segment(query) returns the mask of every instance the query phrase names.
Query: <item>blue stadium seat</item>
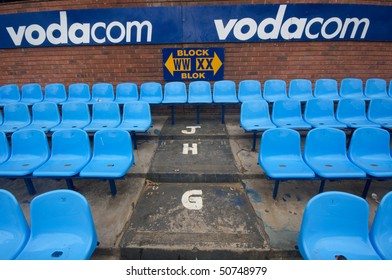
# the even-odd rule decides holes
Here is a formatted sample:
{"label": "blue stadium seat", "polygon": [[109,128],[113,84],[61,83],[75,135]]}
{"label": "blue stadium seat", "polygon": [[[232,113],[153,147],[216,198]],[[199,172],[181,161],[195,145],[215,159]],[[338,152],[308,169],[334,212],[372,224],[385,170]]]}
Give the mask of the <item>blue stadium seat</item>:
{"label": "blue stadium seat", "polygon": [[3,123],[3,115],[1,111],[0,112],[0,125],[4,124]]}
{"label": "blue stadium seat", "polygon": [[10,149],[8,141],[6,136],[4,132],[0,131],[0,164],[4,162],[9,159],[10,153]]}
{"label": "blue stadium seat", "polygon": [[290,81],[289,85],[288,96],[290,99],[294,99],[298,100],[302,102],[305,102],[314,98],[312,91],[312,83],[310,80],[306,79],[294,79]]}
{"label": "blue stadium seat", "polygon": [[90,103],[93,104],[101,102],[110,102],[114,101],[114,89],[112,84],[108,83],[95,83],[97,84],[93,84]]}
{"label": "blue stadium seat", "polygon": [[369,208],[368,203],[363,199],[355,195],[341,192],[331,191],[314,196],[310,199],[305,207],[299,234],[298,243],[299,250],[302,257],[307,260],[333,260],[338,259],[338,256],[343,256],[348,260],[380,260],[379,256],[371,244],[368,231]]}
{"label": "blue stadium seat", "polygon": [[256,150],[255,149],[257,133],[259,131],[263,131],[272,128],[277,128],[272,122],[270,118],[269,108],[268,103],[264,100],[254,100],[252,101],[246,101],[241,104],[240,115],[240,125],[245,131],[249,132],[253,132],[253,138],[252,151]]}
{"label": "blue stadium seat", "polygon": [[74,102],[83,102],[87,103],[90,102],[91,98],[90,89],[89,85],[85,83],[75,83],[68,86],[68,98],[65,103]]}
{"label": "blue stadium seat", "polygon": [[362,195],[363,198],[366,198],[373,178],[378,178],[380,179],[392,177],[392,162],[390,146],[390,135],[387,131],[380,128],[370,127],[363,127],[355,130],[352,135],[348,151],[348,156],[352,162],[362,169],[371,177],[367,179]]}
{"label": "blue stadium seat", "polygon": [[363,99],[349,98],[346,98],[339,100],[336,113],[336,119],[342,123],[346,124],[349,128],[356,128],[368,126],[375,127],[380,127],[380,125],[373,122],[369,121],[366,115],[366,104]]}
{"label": "blue stadium seat", "polygon": [[0,106],[4,106],[6,104],[19,102],[20,100],[20,91],[18,86],[14,84],[10,84],[8,85],[4,85],[0,87]]}
{"label": "blue stadium seat", "polygon": [[64,102],[67,100],[67,96],[66,89],[64,85],[65,84],[57,83],[53,83],[45,86],[44,93],[44,101],[53,102],[57,104],[59,104]]}
{"label": "blue stadium seat", "polygon": [[150,107],[149,103],[141,101],[134,101],[136,102],[131,102],[124,104],[122,121],[118,128],[129,131],[140,132],[145,132],[151,127],[152,123],[152,119],[151,114]]}
{"label": "blue stadium seat", "polygon": [[388,131],[380,128],[365,127],[356,129],[353,134],[350,143],[348,151],[348,155],[351,161],[353,162],[368,174],[374,177],[392,177],[392,161],[390,145],[390,135]]}
{"label": "blue stadium seat", "polygon": [[61,108],[62,112],[62,116],[60,124],[51,129],[52,132],[64,129],[74,128],[78,128],[82,129],[89,124],[91,120],[89,108],[87,103],[72,102],[70,103],[64,103]]}
{"label": "blue stadium seat", "polygon": [[81,260],[90,259],[97,245],[98,239],[92,215],[89,204],[84,196],[74,191],[68,190],[53,190],[37,196],[31,202],[30,208],[31,234],[26,246],[18,256],[17,259],[22,260]]}
{"label": "blue stadium seat", "polygon": [[163,98],[162,86],[160,83],[154,82],[148,82],[141,84],[140,91],[140,96],[139,100],[142,101],[148,102],[150,104],[159,104],[162,102]]}
{"label": "blue stadium seat", "polygon": [[48,161],[34,171],[32,176],[43,177],[47,177],[62,178],[77,175],[83,167],[87,164],[91,157],[90,141],[86,132],[80,129],[64,129],[53,133],[52,138],[52,142],[51,155]]}
{"label": "blue stadium seat", "polygon": [[234,104],[239,102],[237,96],[236,89],[236,85],[234,81],[230,80],[222,80],[220,81],[216,81],[213,86],[213,102],[216,103],[234,103]]}
{"label": "blue stadium seat", "polygon": [[136,136],[135,133],[138,132],[146,132],[152,125],[152,120],[150,107],[149,103],[141,101],[134,101],[136,102],[125,103],[123,109],[123,114],[121,123],[118,127],[118,129],[126,130],[130,132],[132,136],[135,150],[137,148]]}
{"label": "blue stadium seat", "polygon": [[183,104],[187,103],[188,96],[187,95],[186,86],[184,82],[169,82],[165,84],[164,89],[164,97],[162,103],[165,104],[171,105],[171,109],[172,125],[174,125],[174,105],[177,104]]}
{"label": "blue stadium seat", "polygon": [[239,82],[238,94],[238,98],[240,102],[242,102],[254,100],[263,100],[262,94],[261,85],[260,81],[256,80],[243,80]]}
{"label": "blue stadium seat", "polygon": [[49,147],[46,135],[42,130],[24,130],[20,130],[13,133],[11,137],[11,154],[8,160],[0,164],[0,176],[7,177],[18,177],[30,174],[49,159]]}
{"label": "blue stadium seat", "polygon": [[188,103],[197,105],[196,106],[196,113],[197,123],[198,125],[200,121],[200,117],[199,104],[210,104],[213,102],[212,95],[211,86],[210,82],[206,81],[192,81],[194,82],[190,82],[189,86],[188,99]]}
{"label": "blue stadium seat", "polygon": [[0,221],[0,260],[11,260],[16,258],[19,254],[26,244],[29,238],[30,234],[30,230],[27,222],[20,205],[12,193],[3,189],[0,189],[0,214],[1,212]]}
{"label": "blue stadium seat", "polygon": [[300,101],[291,99],[287,99],[285,100],[277,100],[273,103],[272,112],[272,122],[278,127],[283,127],[295,129],[311,129],[312,127],[311,125],[304,121],[302,114]]}
{"label": "blue stadium seat", "polygon": [[338,121],[335,116],[334,109],[334,102],[328,99],[324,99],[316,98],[318,99],[313,99],[306,102],[304,114],[304,120],[310,124],[314,127],[323,127],[344,128],[348,127],[345,124]]}
{"label": "blue stadium seat", "polygon": [[189,83],[189,89],[188,102],[191,103],[211,103],[213,102],[211,88],[210,82],[206,81],[194,81]]}
{"label": "blue stadium seat", "polygon": [[27,126],[22,129],[37,129],[46,132],[51,131],[49,130],[56,126],[60,123],[60,116],[57,104],[52,102],[42,102],[36,103],[32,106],[32,119],[31,123]]}
{"label": "blue stadium seat", "polygon": [[139,95],[137,86],[135,83],[131,83],[125,82],[127,83],[121,83],[116,86],[115,102],[120,104],[124,104],[125,103],[139,100]]}
{"label": "blue stadium seat", "polygon": [[4,106],[4,119],[2,125],[0,125],[0,131],[2,131],[6,133],[11,133],[30,124],[31,120],[31,118],[29,110],[26,104],[22,103],[12,103]]}
{"label": "blue stadium seat", "polygon": [[392,260],[392,214],[392,192],[389,192],[382,198],[378,207],[371,227],[370,234],[370,239],[372,244],[374,248],[382,259],[388,260]]}
{"label": "blue stadium seat", "polygon": [[21,97],[20,102],[21,102],[27,105],[33,105],[34,103],[41,102],[43,99],[43,94],[41,85],[36,83],[31,83],[33,84],[24,84],[21,89]]}
{"label": "blue stadium seat", "polygon": [[[313,170],[316,174],[325,179],[358,178],[365,178],[367,174],[348,159],[346,148],[346,134],[341,130],[330,128],[316,128],[309,131],[306,138],[304,149],[304,157],[305,161]],[[323,184],[320,188],[321,193],[323,190]]]}
{"label": "blue stadium seat", "polygon": [[363,88],[363,83],[361,79],[351,78],[346,78],[341,81],[339,95],[343,98],[350,98],[369,99],[364,95]]}
{"label": "blue stadium seat", "polygon": [[288,99],[287,92],[286,88],[287,88],[286,82],[283,80],[276,79],[272,79],[270,80],[266,80],[264,84],[263,91],[263,97],[266,101],[270,102],[274,102],[280,100],[286,100]]}
{"label": "blue stadium seat", "polygon": [[387,128],[392,128],[392,99],[388,98],[389,99],[374,99],[370,100],[369,106],[368,109],[368,119],[373,122],[381,125],[382,127]]}
{"label": "blue stadium seat", "polygon": [[216,81],[213,86],[213,102],[219,104],[221,104],[221,108],[222,112],[221,115],[222,124],[226,123],[225,122],[225,104],[237,104],[239,101],[237,97],[236,89],[236,85],[234,81],[228,80],[223,80],[219,81]]}
{"label": "blue stadium seat", "polygon": [[323,98],[336,101],[336,100],[340,100],[341,98],[339,94],[338,85],[337,81],[334,79],[319,79],[315,81],[314,93],[314,97],[317,98]]}
{"label": "blue stadium seat", "polygon": [[118,103],[107,101],[109,102],[98,102],[93,104],[92,111],[92,115],[91,122],[85,127],[83,129],[88,132],[94,132],[102,129],[113,128],[117,127],[121,122],[121,116],[119,107]]}
{"label": "blue stadium seat", "polygon": [[99,131],[94,134],[94,142],[93,155],[91,161],[80,171],[80,177],[88,177],[109,179],[110,188],[113,196],[117,193],[114,181],[115,178],[120,178],[124,176],[134,163],[134,157],[131,138],[127,131],[118,129],[108,129]]}
{"label": "blue stadium seat", "polygon": [[187,95],[186,86],[184,82],[169,82],[165,84],[164,89],[164,97],[162,103],[167,104],[182,104],[186,103],[188,98]]}
{"label": "blue stadium seat", "polygon": [[260,165],[269,178],[275,179],[275,186],[273,194],[273,198],[275,199],[279,188],[279,180],[302,178],[314,178],[315,174],[303,160],[301,152],[300,133],[294,130],[285,128],[277,128],[273,129],[268,129],[262,134],[258,159]]}
{"label": "blue stadium seat", "polygon": [[391,80],[388,87],[388,93],[389,97],[392,97],[392,80]]}
{"label": "blue stadium seat", "polygon": [[366,81],[364,95],[368,98],[372,99],[373,98],[388,98],[390,97],[387,92],[387,85],[386,80],[382,79],[375,78],[371,78]]}
{"label": "blue stadium seat", "polygon": [[32,195],[36,193],[36,191],[32,182],[31,178],[28,178],[32,173],[36,169],[48,160],[49,156],[49,147],[46,135],[42,130],[35,130],[23,129],[13,133],[11,137],[11,154],[8,160],[0,164],[0,177],[12,178],[23,177],[28,192]]}

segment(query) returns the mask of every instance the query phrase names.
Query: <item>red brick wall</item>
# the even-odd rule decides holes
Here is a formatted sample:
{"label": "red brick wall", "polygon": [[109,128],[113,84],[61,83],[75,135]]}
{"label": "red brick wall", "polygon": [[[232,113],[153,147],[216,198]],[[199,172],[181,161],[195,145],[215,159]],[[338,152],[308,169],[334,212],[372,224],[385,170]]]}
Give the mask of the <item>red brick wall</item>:
{"label": "red brick wall", "polygon": [[[263,83],[266,79],[277,78],[288,80],[296,78],[306,78],[314,81],[319,78],[327,77],[339,80],[345,77],[352,77],[364,79],[375,77],[383,78],[389,81],[392,77],[392,43],[384,42],[329,42],[296,42],[201,44],[196,45],[203,47],[225,47],[225,79],[231,79],[237,82],[244,79],[258,79]],[[25,83],[36,82],[43,85],[55,82],[60,82],[66,85],[77,82],[85,82],[91,84],[98,82],[110,82],[114,84],[127,81],[131,81],[140,84],[147,81],[155,81],[164,83],[162,69],[162,58],[161,49],[167,47],[194,47],[195,45],[185,44],[179,45],[103,46],[52,47],[39,48],[0,49],[0,84],[15,83],[21,85]],[[132,1],[112,0],[102,1],[90,0],[68,1],[26,1],[0,4],[0,14],[69,9],[130,7],[135,6],[170,6],[193,5],[243,4],[244,1],[189,1],[140,0]],[[247,1],[247,3],[271,4],[304,3],[344,3],[392,5],[392,1],[331,1],[326,0],[318,1],[267,1]]]}

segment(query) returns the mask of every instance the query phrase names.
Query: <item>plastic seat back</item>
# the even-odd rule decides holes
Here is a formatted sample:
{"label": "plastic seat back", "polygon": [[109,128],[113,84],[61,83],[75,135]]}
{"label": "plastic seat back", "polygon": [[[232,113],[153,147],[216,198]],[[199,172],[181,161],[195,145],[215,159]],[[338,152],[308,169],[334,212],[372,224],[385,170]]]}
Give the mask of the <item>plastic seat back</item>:
{"label": "plastic seat back", "polygon": [[140,92],[140,96],[139,100],[147,102],[151,104],[159,104],[162,102],[163,98],[162,86],[160,83],[154,82],[147,82],[142,84],[141,83]]}
{"label": "plastic seat back", "polygon": [[387,83],[385,79],[371,78],[373,79],[369,79],[366,81],[364,95],[369,98],[389,98],[387,91]]}
{"label": "plastic seat back", "polygon": [[373,122],[377,123],[383,126],[383,127],[390,128],[392,127],[392,99],[388,98],[389,99],[380,99],[376,98],[371,100],[370,101],[368,109],[368,119]]}
{"label": "plastic seat back", "polygon": [[294,130],[286,128],[274,128],[265,131],[262,135],[262,139],[260,143],[259,163],[269,158],[275,158],[280,157],[296,159],[301,159],[302,157],[301,153],[300,136],[298,132]]}
{"label": "plastic seat back", "polygon": [[45,86],[44,93],[45,91],[44,101],[53,102],[57,104],[64,102],[67,100],[67,96],[66,89],[64,85],[65,84],[57,83],[53,83]]}
{"label": "plastic seat back", "polygon": [[363,91],[363,83],[361,79],[351,78],[346,78],[341,81],[340,87],[340,91],[339,93],[342,98],[358,98],[362,99],[365,98]]}
{"label": "plastic seat back", "polygon": [[15,84],[10,84],[8,85],[4,85],[0,87],[0,105],[6,105],[4,104],[19,102],[20,98],[20,92],[19,87]]}
{"label": "plastic seat back", "polygon": [[[258,161],[260,165],[269,177],[274,178],[284,178],[288,179],[295,178],[311,178],[315,176],[314,172],[307,166],[303,160],[301,150],[301,141],[299,132],[291,129],[283,128],[275,128],[267,130],[262,134],[260,144],[260,150],[258,158]],[[274,197],[277,196],[275,192]]]}
{"label": "plastic seat back", "polygon": [[240,102],[248,101],[253,100],[263,100],[262,94],[261,85],[260,81],[256,80],[243,80],[239,82],[238,94],[238,98]]}
{"label": "plastic seat back", "polygon": [[29,105],[31,105],[35,103],[40,102],[43,100],[43,94],[41,85],[36,83],[31,83],[33,84],[24,84],[21,89],[21,97],[20,101]]}
{"label": "plastic seat back", "polygon": [[133,101],[135,101],[139,100],[139,95],[137,85],[134,83],[121,83],[116,86],[116,91],[115,102],[122,104]]}
{"label": "plastic seat back", "polygon": [[4,162],[9,158],[10,154],[10,149],[8,141],[6,136],[4,132],[2,131],[0,131],[0,164]]}
{"label": "plastic seat back", "polygon": [[303,120],[301,108],[301,103],[297,100],[288,99],[284,100],[278,100],[274,102],[272,110],[272,120],[274,124],[280,127],[285,127],[297,129],[310,129],[312,125],[310,125]]}
{"label": "plastic seat back", "polygon": [[0,260],[11,260],[16,258],[24,247],[28,240],[30,235],[30,231],[29,227],[22,210],[18,202],[12,193],[3,189],[0,189],[0,211],[1,215],[0,220]]}
{"label": "plastic seat back", "polygon": [[112,84],[108,83],[97,83],[92,86],[92,92],[91,101],[92,103],[101,102],[105,102],[114,101],[114,89]]}
{"label": "plastic seat back", "polygon": [[221,81],[216,81],[213,86],[213,102],[218,103],[238,103],[238,100],[236,90],[236,85],[234,81],[230,80],[223,80]]}
{"label": "plastic seat back", "polygon": [[91,147],[89,138],[87,133],[80,129],[65,129],[67,130],[56,131],[52,136],[52,142],[51,157],[55,157],[61,159],[71,158],[75,156],[82,157],[86,160],[90,159],[91,155]]}
{"label": "plastic seat back", "polygon": [[307,100],[304,113],[304,120],[312,125],[312,126],[317,127],[324,126],[340,128],[345,128],[346,126],[345,124],[341,123],[336,119],[334,111],[334,104],[332,100],[326,99],[322,99],[316,98],[318,99]]}
{"label": "plastic seat back", "polygon": [[360,197],[355,195],[341,192],[332,191],[319,194],[311,198],[305,207],[299,234],[298,244],[301,255],[304,259],[317,260],[335,260],[336,256],[341,255],[345,256],[348,260],[369,259],[380,259],[371,245],[368,232],[369,207],[366,201]]}
{"label": "plastic seat back", "polygon": [[24,128],[41,129],[39,130],[47,131],[54,127],[60,123],[60,115],[59,113],[57,104],[52,102],[41,102],[39,103],[35,103],[32,108],[32,122],[26,127]]}
{"label": "plastic seat back", "polygon": [[146,131],[150,128],[152,124],[152,120],[150,107],[149,103],[141,101],[137,101],[124,104],[123,111],[122,122],[119,128],[130,131],[142,132]]}
{"label": "plastic seat back", "polygon": [[346,143],[346,136],[344,132],[340,130],[333,128],[316,128],[311,130],[310,130],[306,137],[306,140],[304,150],[304,157],[307,161],[318,160],[341,159],[347,158]]}
{"label": "plastic seat back", "polygon": [[77,128],[83,128],[90,123],[91,119],[89,108],[87,103],[72,102],[70,103],[64,103],[62,106],[62,116],[61,121],[59,125],[50,130],[54,131],[62,129]]}
{"label": "plastic seat back", "polygon": [[90,124],[83,129],[88,130],[96,130],[116,127],[120,124],[121,120],[121,116],[119,107],[118,103],[112,102],[101,102],[93,104],[92,113],[92,118]]}
{"label": "plastic seat back", "polygon": [[213,102],[210,82],[206,81],[194,81],[189,83],[189,87],[188,100],[189,103],[211,103]]}
{"label": "plastic seat back", "polygon": [[[105,156],[116,157],[122,157],[133,158],[133,150],[131,141],[129,133],[123,130],[117,129],[110,130],[105,130],[99,131],[95,134],[94,139],[94,153],[93,157]],[[122,142],[122,145],[117,144]]]}
{"label": "plastic seat back", "polygon": [[71,190],[53,190],[37,196],[31,202],[30,210],[31,214],[31,236],[25,248],[18,257],[18,259],[53,260],[78,260],[89,259],[97,246],[97,235],[92,215],[89,204],[85,197],[79,193]]}
{"label": "plastic seat back", "polygon": [[390,136],[389,132],[383,129],[379,128],[364,127],[356,129],[353,134],[351,139],[348,151],[349,157],[354,160],[360,157],[375,158],[387,160],[391,160],[390,145]]}
{"label": "plastic seat back", "polygon": [[287,86],[285,80],[273,79],[271,80],[266,80],[264,84],[263,91],[263,98],[269,102],[274,102],[280,100],[285,100],[288,98],[287,93]]}
{"label": "plastic seat back", "polygon": [[392,260],[392,214],[392,192],[388,192],[381,200],[375,215],[370,232],[370,239],[375,249],[382,259]]}
{"label": "plastic seat back", "polygon": [[377,177],[392,177],[392,161],[390,145],[390,136],[389,132],[381,128],[367,127],[355,129],[351,139],[348,151],[348,155],[351,160],[370,175]]}
{"label": "plastic seat back", "polygon": [[94,149],[92,159],[80,173],[80,177],[91,177],[114,178],[119,178],[124,176],[132,165],[134,161],[134,157],[132,145],[132,141],[128,132],[120,129],[108,129],[96,132],[94,136]]}
{"label": "plastic seat back", "polygon": [[49,148],[47,138],[44,132],[39,130],[31,129],[27,129],[25,130],[20,130],[13,133],[11,137],[11,158],[18,158],[22,159],[27,157],[31,157],[43,162],[47,160],[49,156]]}
{"label": "plastic seat back", "polygon": [[30,124],[31,120],[31,118],[29,110],[26,104],[22,103],[12,103],[4,106],[4,119],[3,123],[0,127],[0,131],[1,130],[5,132],[13,132],[17,130]]}
{"label": "plastic seat back", "polygon": [[184,82],[169,82],[165,84],[164,89],[164,97],[162,103],[186,103],[188,98],[187,95],[186,86]]}
{"label": "plastic seat back", "polygon": [[338,103],[336,114],[336,119],[341,122],[344,123],[350,127],[357,128],[357,127],[370,126],[379,127],[380,125],[371,122],[367,119],[366,112],[366,104],[363,99],[349,98],[343,98]]}
{"label": "plastic seat back", "polygon": [[246,130],[262,130],[275,127],[270,118],[269,108],[268,103],[264,100],[252,101],[246,101],[241,104],[240,123],[241,127],[242,127]]}
{"label": "plastic seat back", "polygon": [[68,98],[66,102],[89,102],[91,98],[90,89],[89,85],[85,83],[76,83],[69,85],[68,92]]}
{"label": "plastic seat back", "polygon": [[310,80],[306,79],[295,79],[290,81],[288,93],[288,97],[294,99],[301,101],[307,101],[312,99],[313,98],[312,87],[312,83]]}
{"label": "plastic seat back", "polygon": [[337,81],[334,79],[319,79],[315,81],[314,93],[314,97],[319,98],[324,98],[332,100],[337,100],[341,99],[341,98],[339,94],[338,85]]}
{"label": "plastic seat back", "polygon": [[392,97],[392,80],[391,80],[388,87],[388,93],[389,97]]}
{"label": "plastic seat back", "polygon": [[39,176],[56,177],[61,178],[75,175],[87,164],[91,157],[91,147],[89,138],[87,133],[80,129],[63,129],[53,133],[51,141],[52,144],[51,153],[49,160],[33,172],[33,176]]}

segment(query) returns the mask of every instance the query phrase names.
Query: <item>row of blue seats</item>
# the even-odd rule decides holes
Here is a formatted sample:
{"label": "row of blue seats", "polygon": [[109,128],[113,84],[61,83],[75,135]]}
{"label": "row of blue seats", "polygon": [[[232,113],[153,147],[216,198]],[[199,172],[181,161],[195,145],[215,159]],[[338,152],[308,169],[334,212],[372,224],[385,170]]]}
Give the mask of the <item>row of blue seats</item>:
{"label": "row of blue seats", "polygon": [[308,129],[315,127],[352,128],[351,129],[368,126],[377,127],[392,128],[392,99],[372,99],[367,108],[364,99],[348,98],[342,99],[338,101],[336,111],[332,100],[318,98],[309,100],[305,104],[304,114],[302,112],[301,103],[297,100],[280,100],[273,103],[272,110],[272,114],[270,115],[268,103],[264,100],[243,102],[241,106],[240,119],[240,125],[246,132],[253,132],[254,136],[253,146],[252,150],[255,150],[255,144],[257,132],[276,127],[283,127],[295,129]]}
{"label": "row of blue seats", "polygon": [[20,205],[12,193],[0,188],[0,260],[82,260],[90,258],[98,244],[98,239],[89,203],[84,196],[74,191],[68,190],[56,190],[44,193],[37,196],[31,201],[30,208],[30,227],[24,215]]}
{"label": "row of blue seats", "polygon": [[303,154],[302,152],[300,135],[298,131],[286,128],[267,129],[261,136],[260,148],[258,156],[258,162],[268,177],[275,180],[275,185],[272,197],[276,198],[280,181],[294,179],[321,179],[319,193],[323,191],[326,180],[345,179],[366,179],[366,184],[362,194],[362,198],[366,198],[372,179],[392,179],[392,161],[390,143],[390,133],[385,129],[373,127],[365,127],[354,130],[347,149],[346,134],[341,130],[334,128],[316,128],[309,131],[306,137]]}
{"label": "row of blue seats", "polygon": [[41,130],[29,129],[17,130],[12,134],[10,144],[4,132],[0,132],[0,177],[11,178],[23,178],[30,194],[34,194],[36,192],[31,179],[38,177],[65,179],[67,183],[68,188],[74,189],[72,178],[99,178],[108,179],[112,194],[116,195],[116,189],[114,179],[123,177],[132,165],[134,161],[132,142],[129,132],[119,129],[112,129],[100,130],[94,134],[93,145],[93,153],[91,150],[91,143],[86,131],[79,129],[66,129],[54,132],[51,141],[51,149],[49,146],[46,134]]}
{"label": "row of blue seats", "polygon": [[326,192],[317,195],[310,199],[305,208],[301,224],[298,241],[298,246],[300,253],[304,259],[311,260],[392,260],[392,192],[387,193],[381,200],[374,217],[369,232],[369,204],[363,199],[357,196],[343,192]]}
{"label": "row of blue seats", "polygon": [[118,128],[132,132],[136,149],[136,138],[135,133],[140,132],[145,132],[152,126],[152,120],[150,106],[147,102],[139,101],[135,101],[124,104],[121,115],[119,104],[112,102],[101,102],[93,104],[92,109],[92,116],[90,116],[90,111],[87,104],[78,102],[66,103],[60,106],[61,114],[61,118],[58,105],[52,102],[42,102],[33,104],[31,115],[27,105],[22,103],[14,103],[5,105],[3,109],[4,117],[0,112],[0,130],[6,133],[10,133],[22,129],[37,129],[45,132],[53,132],[65,129],[74,128],[79,128],[89,132],[95,132],[102,129],[113,128]]}
{"label": "row of blue seats", "polygon": [[26,84],[21,87],[21,94],[18,86],[14,84],[0,86],[0,106],[8,103],[21,102],[31,105],[37,102],[48,101],[57,103],[80,102],[93,103],[103,101],[114,101],[120,104],[136,100],[141,100],[153,104],[216,103],[236,103],[251,100],[258,100],[263,99],[269,102],[290,98],[302,101],[306,101],[313,98],[325,98],[333,100],[338,100],[342,98],[361,98],[365,99],[380,98],[392,98],[392,80],[391,80],[388,93],[385,79],[372,78],[367,80],[364,89],[362,79],[348,78],[342,80],[339,88],[336,79],[320,79],[315,82],[314,91],[311,80],[305,79],[294,79],[290,81],[288,89],[284,80],[266,80],[262,91],[260,80],[242,80],[238,86],[238,96],[235,81],[225,80],[214,82],[212,91],[210,81],[194,81],[189,83],[188,93],[185,82],[167,82],[162,90],[162,84],[155,82],[148,82],[141,84],[139,93],[136,83],[121,83],[116,86],[116,93],[111,83],[97,83],[92,86],[91,94],[89,85],[84,83],[71,84],[68,89],[68,94],[64,85],[58,83],[45,85],[44,93],[40,84]]}

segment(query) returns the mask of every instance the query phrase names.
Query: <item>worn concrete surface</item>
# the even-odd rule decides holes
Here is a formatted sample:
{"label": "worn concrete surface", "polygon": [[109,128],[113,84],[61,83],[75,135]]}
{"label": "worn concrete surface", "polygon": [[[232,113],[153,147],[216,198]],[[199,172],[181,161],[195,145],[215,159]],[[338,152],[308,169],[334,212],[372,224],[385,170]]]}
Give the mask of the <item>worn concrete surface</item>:
{"label": "worn concrete surface", "polygon": [[[273,182],[267,179],[257,162],[259,138],[256,147],[256,151],[251,151],[252,135],[246,133],[240,128],[238,115],[226,115],[226,125],[220,125],[220,115],[213,118],[202,116],[200,127],[222,127],[226,135],[219,135],[214,139],[224,139],[231,150],[234,169],[239,175],[237,182],[225,183],[198,182],[197,188],[206,191],[205,213],[189,213],[178,204],[179,197],[187,187],[194,189],[195,182],[151,182],[148,177],[161,139],[160,136],[165,124],[170,121],[170,117],[163,116],[153,117],[153,127],[145,134],[137,136],[139,148],[135,151],[135,164],[129,171],[124,180],[116,180],[118,193],[115,197],[111,196],[107,181],[78,179],[74,181],[78,191],[85,196],[90,203],[100,243],[92,259],[109,259],[132,258],[158,259],[173,258],[173,252],[185,259],[199,258],[270,259],[301,259],[296,246],[304,208],[308,200],[318,192],[319,181],[305,180],[282,182],[276,200],[272,199]],[[28,220],[30,201],[37,195],[57,188],[67,188],[64,180],[58,181],[47,179],[33,179],[37,194],[30,197],[22,180],[0,179],[1,187],[10,191],[17,197]],[[369,228],[380,199],[392,189],[392,181],[373,181],[367,199],[370,207]],[[235,189],[237,194],[246,202],[244,210],[230,209],[230,200],[219,200],[215,197],[207,194],[217,192],[224,187]],[[325,191],[337,190],[360,195],[365,184],[364,180],[327,182]],[[165,239],[159,237],[159,229],[146,222],[153,213],[160,215],[162,229],[169,230]],[[214,140],[213,136],[205,136],[209,130],[201,130],[204,134],[189,136],[185,139]],[[188,121],[182,122],[180,116],[176,116],[176,124],[169,128],[178,132]],[[243,234],[232,235],[235,230],[231,224],[242,224]],[[192,238],[180,234],[182,230],[188,230],[190,237],[193,231],[199,236],[193,243]],[[170,135],[164,135],[162,139],[177,141],[182,145],[183,138],[171,139]],[[217,235],[222,237],[222,242],[212,245],[204,240],[218,240]],[[140,213],[147,213],[144,205],[148,198],[150,207],[149,215],[144,216]],[[202,222],[207,235],[203,236],[201,226],[198,231],[189,229],[195,229]],[[234,250],[228,244],[243,244]],[[164,216],[170,209],[174,210],[174,215]],[[250,231],[254,235],[254,239],[246,239]],[[209,166],[203,173],[214,173]],[[177,200],[171,207],[165,202]],[[152,231],[147,235],[142,235],[145,229]],[[159,188],[148,194],[157,183]],[[170,233],[172,229],[177,229],[178,235]],[[125,244],[131,244],[131,250],[125,249]],[[235,236],[233,243],[224,242]],[[227,232],[220,234],[219,230],[224,228]],[[165,195],[159,195],[155,191],[165,192]],[[257,228],[250,230],[252,222]],[[161,203],[163,208],[155,208]],[[206,254],[208,245],[211,250]],[[173,240],[172,244],[166,240]],[[215,155],[214,160],[219,161]]]}

